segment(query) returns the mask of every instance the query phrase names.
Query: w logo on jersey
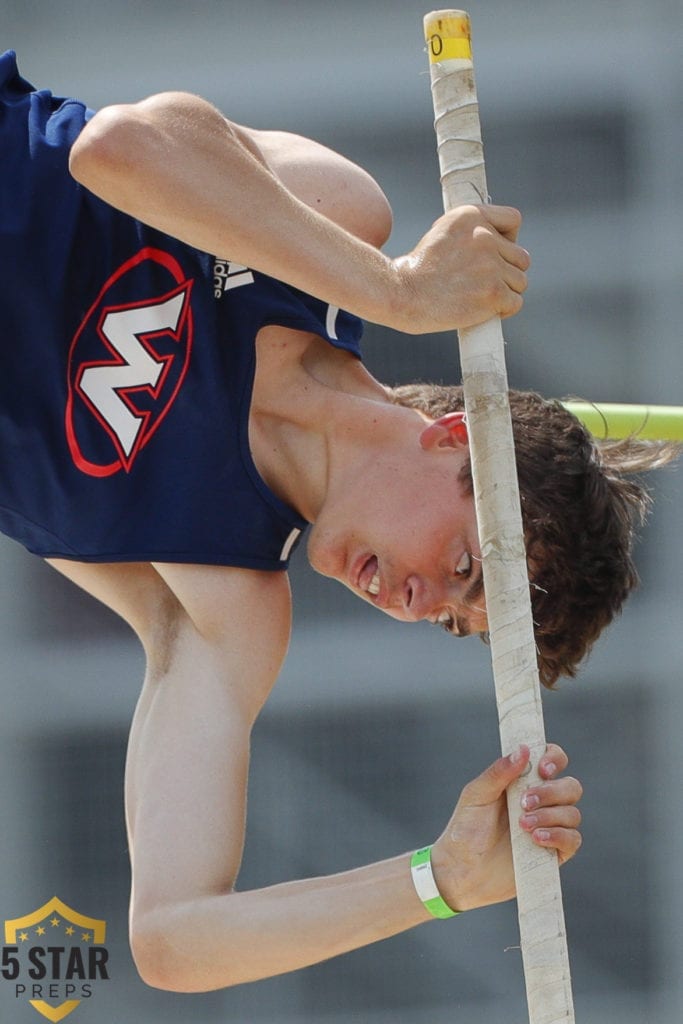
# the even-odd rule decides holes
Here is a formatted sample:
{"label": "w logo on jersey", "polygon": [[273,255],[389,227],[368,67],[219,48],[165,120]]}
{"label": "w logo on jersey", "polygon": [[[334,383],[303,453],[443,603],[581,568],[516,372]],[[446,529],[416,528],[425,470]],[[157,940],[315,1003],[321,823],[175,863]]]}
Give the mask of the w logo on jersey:
{"label": "w logo on jersey", "polygon": [[[190,301],[192,281],[187,280],[177,260],[161,250],[145,248],[119,268],[106,283],[75,336],[70,350],[66,426],[66,434],[73,460],[80,470],[92,476],[109,476],[122,469],[129,472],[139,452],[148,444],[177,397],[188,369],[193,337],[193,322]],[[130,302],[131,294],[141,297]],[[100,425],[93,430],[93,421]]]}

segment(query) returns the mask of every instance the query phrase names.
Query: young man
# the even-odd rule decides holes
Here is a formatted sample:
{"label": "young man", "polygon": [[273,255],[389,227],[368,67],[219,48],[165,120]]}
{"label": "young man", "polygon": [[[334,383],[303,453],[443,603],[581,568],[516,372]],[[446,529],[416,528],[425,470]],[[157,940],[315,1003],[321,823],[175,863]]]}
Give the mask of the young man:
{"label": "young man", "polygon": [[[359,316],[413,333],[465,326],[521,308],[529,257],[516,241],[520,217],[507,207],[463,208],[439,219],[410,254],[392,261],[379,250],[390,230],[391,212],[378,186],[361,169],[307,139],[239,128],[198,97],[172,93],[91,114],[82,104],[31,89],[9,53],[0,59],[3,158],[0,233],[2,316],[0,527],[121,615],[138,634],[147,655],[147,673],[130,736],[125,793],[132,865],[131,942],[140,973],[152,985],[179,991],[209,990],[298,968],[430,920],[412,882],[409,854],[336,876],[288,883],[253,892],[233,892],[242,854],[250,731],[285,658],[291,621],[286,567],[293,545],[309,522],[308,555],[312,565],[392,616],[407,621],[426,619],[461,634],[487,630],[460,395],[440,390],[389,390],[372,378],[358,358]],[[572,417],[534,396],[517,396],[517,430],[532,443],[519,457],[535,589],[551,593],[539,630],[544,682],[571,671],[634,582],[628,540],[644,496],[603,466],[593,443]],[[431,851],[435,883],[446,906],[463,911],[514,895],[508,828],[520,827],[566,861],[580,846],[579,782],[564,776],[566,753],[551,744],[539,765],[544,784],[528,788],[518,821],[508,824],[504,791],[526,768],[526,747],[500,759],[464,789],[451,820]],[[587,520],[580,539],[549,521],[542,483],[563,477],[577,520]],[[607,538],[610,555],[587,583],[581,573]],[[29,268],[49,265],[41,291],[33,291]],[[564,566],[562,613],[551,569]]]}

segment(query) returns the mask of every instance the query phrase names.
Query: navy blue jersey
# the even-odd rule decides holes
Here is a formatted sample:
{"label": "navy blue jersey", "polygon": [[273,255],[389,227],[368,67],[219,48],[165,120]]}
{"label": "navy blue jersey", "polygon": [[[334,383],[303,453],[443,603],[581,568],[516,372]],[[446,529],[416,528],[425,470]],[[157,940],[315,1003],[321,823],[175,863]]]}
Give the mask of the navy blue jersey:
{"label": "navy blue jersey", "polygon": [[38,555],[93,561],[174,561],[273,569],[284,568],[294,540],[306,522],[267,488],[254,466],[248,446],[248,421],[255,366],[255,337],[262,327],[274,324],[313,333],[358,356],[361,327],[357,318],[247,268],[204,254],[113,209],[76,183],[68,173],[68,150],[93,112],[79,102],[34,89],[18,75],[13,52],[0,59],[0,529]]}

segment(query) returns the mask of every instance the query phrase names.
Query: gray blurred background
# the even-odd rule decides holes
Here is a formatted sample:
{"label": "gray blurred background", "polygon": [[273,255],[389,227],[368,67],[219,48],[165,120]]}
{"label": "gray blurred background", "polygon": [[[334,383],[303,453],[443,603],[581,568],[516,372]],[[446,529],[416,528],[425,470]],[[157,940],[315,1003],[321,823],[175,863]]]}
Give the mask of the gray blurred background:
{"label": "gray blurred background", "polygon": [[[506,327],[511,384],[558,396],[675,404],[683,401],[683,362],[679,322],[683,275],[683,73],[681,0],[587,2],[470,0],[491,194],[525,211],[524,241],[535,259],[525,311]],[[155,1021],[410,1024],[476,1020],[494,1024],[527,1019],[514,905],[489,909],[430,926],[297,974],[207,996],[176,996],[149,990],[135,977],[126,945],[127,860],[121,792],[126,733],[142,673],[141,651],[119,621],[16,546],[0,537],[0,783],[0,919],[20,917],[56,894],[78,911],[107,920],[112,979],[76,1011],[83,1022]],[[243,887],[339,870],[428,843],[441,831],[463,783],[497,755],[497,726],[488,653],[475,639],[461,645],[435,631],[393,623],[309,571],[300,552],[294,572],[296,631],[286,669],[256,731]],[[174,87],[204,94],[237,121],[307,133],[355,158],[380,179],[396,211],[391,253],[407,251],[441,211],[421,19],[430,8],[413,0],[247,1],[0,0],[1,44],[19,50],[21,72],[35,84],[100,105]],[[682,469],[657,474],[655,512],[637,553],[643,585],[618,624],[601,640],[580,678],[545,696],[547,734],[567,748],[584,787],[585,848],[562,873],[578,1022],[679,1024],[683,1002],[683,832],[680,789],[683,773],[680,598]],[[451,337],[409,338],[369,327],[366,346],[369,367],[388,384],[418,378],[459,381],[459,363]],[[0,980],[0,1020],[36,1021],[35,1013]]]}

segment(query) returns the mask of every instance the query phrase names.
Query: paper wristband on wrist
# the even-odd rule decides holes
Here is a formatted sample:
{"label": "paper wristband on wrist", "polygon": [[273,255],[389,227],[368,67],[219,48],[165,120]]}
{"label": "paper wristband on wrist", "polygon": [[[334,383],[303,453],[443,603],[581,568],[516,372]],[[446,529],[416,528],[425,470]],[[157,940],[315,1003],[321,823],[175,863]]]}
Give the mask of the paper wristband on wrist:
{"label": "paper wristband on wrist", "polygon": [[419,850],[414,853],[411,860],[411,872],[414,885],[418,896],[428,911],[435,917],[444,919],[456,916],[459,912],[451,909],[442,897],[437,887],[433,874],[431,862],[431,846]]}

